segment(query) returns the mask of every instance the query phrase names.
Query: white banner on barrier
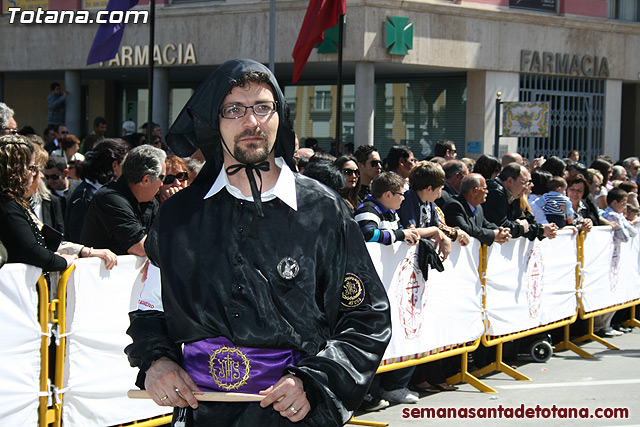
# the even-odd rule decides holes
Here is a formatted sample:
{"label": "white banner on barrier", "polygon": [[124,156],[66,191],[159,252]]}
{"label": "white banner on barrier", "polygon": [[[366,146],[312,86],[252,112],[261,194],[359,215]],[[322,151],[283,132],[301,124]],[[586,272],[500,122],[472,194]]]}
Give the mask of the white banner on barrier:
{"label": "white banner on barrier", "polygon": [[638,270],[640,249],[640,235],[625,243],[616,243],[613,239],[613,233],[610,227],[595,227],[585,236],[582,296],[583,311],[590,312],[634,300],[640,297],[640,275]]}
{"label": "white banner on barrier", "polygon": [[502,245],[494,244],[488,250],[486,313],[489,321],[488,335],[502,335],[521,331],[548,324],[575,315],[577,310],[576,293],[576,278],[575,271],[577,259],[576,237],[568,230],[559,231],[557,237],[551,240],[547,239],[532,242],[523,238],[514,239]]}
{"label": "white banner on barrier", "polygon": [[0,392],[0,418],[3,426],[38,426],[39,382],[41,367],[40,345],[41,341],[40,326],[38,322],[38,295],[36,283],[41,274],[41,269],[23,264],[6,264],[0,270],[0,341],[0,377],[2,381]]}
{"label": "white banner on barrier", "polygon": [[417,263],[417,246],[410,247],[403,243],[386,246],[376,243],[367,243],[368,250],[378,273],[386,289],[390,301],[392,328],[392,338],[384,356],[385,362],[400,361],[443,347],[472,341],[482,336],[484,329],[481,304],[481,286],[478,274],[479,242],[474,239],[472,244],[464,248],[454,242],[451,255],[444,263],[445,270],[441,273],[433,269],[429,270],[426,284]]}
{"label": "white banner on barrier", "polygon": [[130,256],[118,256],[118,265],[111,271],[106,270],[101,260],[96,258],[78,260],[68,286],[67,323],[68,336],[67,341],[66,391],[63,402],[63,424],[68,426],[101,427],[144,419],[164,414],[168,409],[157,406],[153,401],[127,398],[126,391],[135,387],[134,383],[138,370],[130,367],[123,350],[132,340],[125,334],[129,324],[128,312],[132,303],[137,302],[142,286],[140,271],[146,259]]}

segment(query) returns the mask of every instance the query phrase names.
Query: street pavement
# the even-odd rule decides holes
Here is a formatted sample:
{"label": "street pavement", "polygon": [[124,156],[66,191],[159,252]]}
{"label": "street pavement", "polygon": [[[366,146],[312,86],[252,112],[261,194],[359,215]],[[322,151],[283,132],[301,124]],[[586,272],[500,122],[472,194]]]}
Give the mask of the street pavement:
{"label": "street pavement", "polygon": [[[557,352],[547,363],[528,362],[524,357],[513,364],[519,372],[529,377],[532,381],[517,381],[503,373],[495,373],[480,379],[500,393],[496,394],[482,393],[468,384],[458,384],[459,391],[422,394],[418,404],[394,404],[380,411],[356,414],[356,420],[382,422],[395,426],[417,426],[444,425],[448,427],[463,426],[559,426],[640,427],[640,328],[634,328],[632,332],[625,335],[606,339],[621,350],[610,350],[596,342],[581,343],[580,347],[596,357],[592,359],[585,359],[570,351]],[[502,408],[502,418],[480,418],[489,408],[494,409],[497,415]],[[621,408],[628,416],[620,415],[616,418],[597,418],[597,415],[611,415],[616,408]],[[453,408],[441,418],[429,418],[431,409],[443,412],[448,408]],[[477,412],[476,418],[459,418],[466,412],[468,416],[473,410]],[[570,415],[572,410],[578,418],[559,418]],[[522,411],[524,418],[518,418]]]}

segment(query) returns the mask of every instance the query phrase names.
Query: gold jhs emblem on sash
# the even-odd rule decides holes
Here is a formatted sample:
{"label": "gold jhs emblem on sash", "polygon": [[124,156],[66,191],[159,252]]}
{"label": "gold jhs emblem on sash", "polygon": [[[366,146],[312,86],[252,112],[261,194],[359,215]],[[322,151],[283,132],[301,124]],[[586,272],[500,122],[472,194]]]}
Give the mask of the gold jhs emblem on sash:
{"label": "gold jhs emblem on sash", "polygon": [[235,390],[245,385],[250,377],[250,361],[242,351],[238,349],[224,346],[212,352],[209,361],[210,372],[213,380],[217,386],[225,390]]}

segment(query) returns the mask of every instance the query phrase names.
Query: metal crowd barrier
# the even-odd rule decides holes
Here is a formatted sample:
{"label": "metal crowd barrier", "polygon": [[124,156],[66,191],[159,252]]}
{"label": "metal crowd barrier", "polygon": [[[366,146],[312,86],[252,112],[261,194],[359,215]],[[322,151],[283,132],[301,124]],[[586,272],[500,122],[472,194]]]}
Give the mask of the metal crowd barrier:
{"label": "metal crowd barrier", "polygon": [[[563,340],[554,346],[554,351],[570,350],[584,358],[593,358],[595,357],[578,346],[570,340],[570,324],[563,325]],[[578,295],[583,283],[582,268],[584,264],[584,242],[585,232],[581,231],[577,237],[577,253],[576,276],[576,290],[579,307],[580,305],[580,298]]]}
{"label": "metal crowd barrier", "polygon": [[[379,367],[378,373],[391,371],[434,361],[452,356],[461,355],[461,372],[447,379],[447,383],[452,384],[464,382],[483,392],[497,393],[494,389],[481,382],[478,377],[497,371],[503,372],[517,380],[531,380],[502,361],[503,343],[558,328],[564,328],[564,340],[555,346],[555,351],[570,350],[585,358],[594,357],[575,344],[589,339],[600,343],[612,349],[619,349],[593,333],[593,320],[596,316],[625,308],[630,308],[631,315],[624,325],[640,327],[640,323],[635,317],[636,305],[640,304],[640,297],[627,302],[596,310],[586,312],[580,293],[583,283],[582,270],[584,262],[584,233],[580,233],[577,238],[576,293],[578,309],[575,315],[548,324],[508,334],[493,336],[488,334],[489,326],[485,317],[485,334],[472,342],[454,344],[411,356],[406,360],[391,359],[391,363],[387,363]],[[40,380],[39,415],[39,426],[61,426],[64,394],[65,390],[64,380],[67,316],[67,284],[75,267],[73,266],[63,272],[58,282],[57,298],[49,302],[49,291],[44,275],[38,280],[39,300],[39,321],[42,334],[40,348],[42,369]],[[481,369],[469,372],[466,354],[476,350],[482,344],[487,347],[496,346],[496,360]],[[487,308],[487,278],[488,248],[482,244],[480,248],[478,272],[483,291],[482,298],[482,308]],[[569,325],[575,322],[578,317],[590,321],[588,334],[570,341]],[[143,420],[133,421],[122,426],[131,425],[149,427],[164,425],[171,422],[171,415],[165,415]],[[49,385],[50,369],[49,354],[50,324],[56,343],[55,371],[53,386]],[[387,424],[351,419],[348,424],[378,426]],[[48,393],[53,389],[53,398],[50,404]]]}
{"label": "metal crowd barrier", "polygon": [[[554,351],[570,350],[584,358],[592,358],[593,356],[575,344],[591,339],[603,344],[612,349],[619,349],[593,333],[593,318],[599,315],[630,307],[631,311],[630,317],[624,324],[628,326],[640,327],[640,323],[635,317],[636,305],[640,304],[640,298],[621,304],[617,304],[607,308],[585,313],[580,293],[582,286],[582,269],[584,261],[584,243],[585,233],[581,231],[576,240],[577,249],[576,280],[576,298],[578,310],[574,315],[547,324],[516,332],[502,335],[490,335],[486,332],[480,339],[471,344],[463,344],[461,348],[419,358],[389,364],[379,367],[378,373],[404,368],[459,354],[464,354],[476,350],[481,342],[486,347],[496,346],[496,360],[483,368],[469,372],[467,358],[463,356],[461,362],[461,369],[459,373],[447,379],[448,384],[466,383],[483,392],[490,393],[498,392],[482,382],[477,378],[495,372],[502,372],[518,380],[531,381],[529,378],[503,362],[503,343],[560,328],[564,328],[564,340],[554,346]],[[488,261],[487,256],[488,246],[482,245],[480,249],[479,266],[478,271],[483,288],[482,305],[486,310],[486,288],[487,284],[486,275]],[[580,338],[569,340],[569,328],[578,318],[589,319],[589,333]],[[488,325],[485,317],[485,331],[488,331]]]}
{"label": "metal crowd barrier", "polygon": [[[46,279],[42,275],[38,281],[39,299],[39,321],[42,333],[41,344],[41,364],[39,418],[39,427],[45,427],[49,426],[60,427],[62,423],[63,400],[65,391],[64,378],[64,373],[66,353],[67,329],[67,287],[69,279],[75,270],[75,266],[71,266],[62,273],[57,285],[57,297],[49,302],[49,289]],[[164,415],[144,420],[136,420],[119,426],[155,427],[170,424],[172,419],[172,415]],[[50,351],[49,342],[52,332],[54,336],[56,347],[53,383],[50,387]],[[49,404],[49,396],[52,390],[53,397],[51,404]],[[48,325],[52,325],[51,332]]]}
{"label": "metal crowd barrier", "polygon": [[594,319],[598,316],[627,308],[630,308],[630,314],[629,319],[622,323],[626,326],[633,326],[640,327],[640,323],[635,317],[636,305],[640,304],[640,297],[627,302],[615,304],[608,307],[595,310],[587,311],[583,300],[582,287],[584,279],[582,273],[584,266],[584,242],[586,235],[583,231],[579,237],[579,251],[579,255],[577,269],[577,275],[580,285],[577,289],[578,307],[578,315],[580,319],[588,321],[588,332],[580,337],[570,340],[569,335],[569,326],[565,327],[563,342],[556,347],[559,349],[571,349],[583,357],[588,358],[593,358],[594,356],[576,346],[575,344],[589,340],[597,342],[610,349],[619,350],[620,348],[595,334],[594,327]]}
{"label": "metal crowd barrier", "polygon": [[41,362],[40,385],[39,408],[39,427],[47,426],[55,421],[56,417],[56,413],[54,408],[49,408],[48,402],[50,389],[49,386],[49,341],[50,337],[49,324],[49,291],[47,281],[42,274],[37,283],[39,299],[38,305],[39,315],[39,322],[41,329],[41,343],[40,350]]}
{"label": "metal crowd barrier", "polygon": [[[480,377],[495,372],[502,372],[517,380],[531,381],[531,379],[503,362],[503,343],[545,332],[574,323],[577,317],[577,314],[567,318],[547,324],[517,332],[495,336],[489,335],[485,333],[482,338],[482,344],[486,347],[496,346],[496,360],[482,368],[472,372],[473,376]],[[481,274],[483,286],[486,287],[487,245],[482,245],[483,251],[480,256],[484,259],[483,265],[485,269]],[[495,389],[483,384],[484,387],[479,389],[484,392],[493,393],[498,393]],[[483,295],[483,306],[486,310],[486,290]],[[458,377],[454,377],[450,380],[453,382]],[[486,327],[488,331],[488,323]]]}

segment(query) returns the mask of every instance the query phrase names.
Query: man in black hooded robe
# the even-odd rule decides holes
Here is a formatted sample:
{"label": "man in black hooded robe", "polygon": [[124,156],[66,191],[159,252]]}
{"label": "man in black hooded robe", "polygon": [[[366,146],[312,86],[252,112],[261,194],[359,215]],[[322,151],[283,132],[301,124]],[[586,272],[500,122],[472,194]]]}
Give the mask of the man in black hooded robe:
{"label": "man in black hooded robe", "polygon": [[[151,262],[138,310],[130,313],[133,343],[125,349],[132,366],[140,368],[137,385],[146,390],[158,405],[175,406],[174,417],[194,426],[242,426],[303,424],[320,427],[345,424],[362,401],[391,336],[388,300],[367,251],[357,224],[339,194],[313,180],[293,172],[294,135],[286,102],[273,74],[263,65],[250,60],[231,60],[222,65],[197,89],[173,125],[166,140],[179,156],[188,156],[200,148],[207,161],[194,183],[164,202],[144,246]],[[197,403],[191,391],[245,392],[266,395],[261,403]]]}

